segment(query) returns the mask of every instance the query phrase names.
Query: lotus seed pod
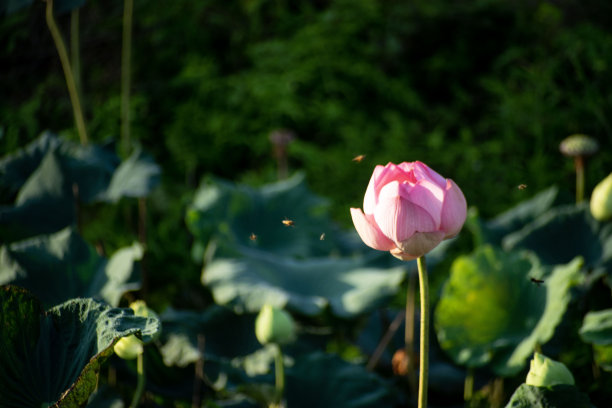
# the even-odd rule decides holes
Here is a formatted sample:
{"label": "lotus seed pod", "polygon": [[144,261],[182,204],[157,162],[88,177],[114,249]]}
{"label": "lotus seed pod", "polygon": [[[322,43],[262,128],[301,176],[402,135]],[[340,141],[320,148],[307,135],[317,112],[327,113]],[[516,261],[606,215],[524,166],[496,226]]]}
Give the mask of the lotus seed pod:
{"label": "lotus seed pod", "polygon": [[143,342],[134,335],[131,335],[126,337],[121,338],[114,346],[114,351],[120,358],[128,360],[133,359],[143,352]]}
{"label": "lotus seed pod", "polygon": [[536,352],[530,364],[530,370],[528,373],[525,384],[540,387],[550,387],[556,385],[574,385],[575,383],[573,376],[567,367],[562,363],[551,359],[541,354]]}
{"label": "lotus seed pod", "polygon": [[612,173],[611,173],[599,183],[595,187],[591,196],[590,205],[591,214],[596,219],[600,221],[604,221],[612,218]]}
{"label": "lotus seed pod", "polygon": [[258,340],[263,346],[270,343],[279,344],[288,343],[294,339],[295,329],[293,320],[289,313],[270,305],[264,305],[256,319],[255,326],[255,333]]}
{"label": "lotus seed pod", "polygon": [[586,135],[582,134],[576,134],[568,137],[564,139],[561,143],[559,147],[560,151],[565,155],[570,157],[585,156],[589,156],[595,154],[599,150],[599,146],[598,142],[594,139]]}

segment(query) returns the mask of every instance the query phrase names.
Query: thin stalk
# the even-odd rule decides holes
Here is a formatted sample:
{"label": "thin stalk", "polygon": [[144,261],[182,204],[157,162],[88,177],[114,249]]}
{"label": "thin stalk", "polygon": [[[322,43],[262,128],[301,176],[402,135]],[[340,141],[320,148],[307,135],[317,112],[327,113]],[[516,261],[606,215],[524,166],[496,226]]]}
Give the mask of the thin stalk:
{"label": "thin stalk", "polygon": [[405,351],[408,358],[407,376],[410,389],[412,395],[416,395],[417,391],[417,379],[414,368],[415,367],[414,363],[416,359],[414,349],[414,330],[415,308],[416,286],[416,277],[412,272],[409,277],[406,301],[405,314]]}
{"label": "thin stalk", "polygon": [[277,346],[277,351],[275,355],[275,383],[278,405],[278,406],[282,406],[282,402],[284,390],[285,383],[284,368],[283,356],[282,351],[280,346]]}
{"label": "thin stalk", "polygon": [[576,156],[575,159],[576,183],[576,203],[578,204],[582,202],[584,198],[584,160],[582,156]]}
{"label": "thin stalk", "polygon": [[371,357],[368,362],[366,367],[369,371],[373,370],[380,359],[385,349],[388,345],[393,336],[399,328],[401,323],[404,319],[405,314],[400,312],[394,319],[390,324],[386,332],[380,341]]}
{"label": "thin stalk", "polygon": [[79,32],[80,22],[80,8],[76,8],[71,11],[70,46],[70,52],[71,68],[74,75],[76,87],[78,95],[82,98],[81,78],[80,59]]}
{"label": "thin stalk", "polygon": [[126,158],[129,153],[131,140],[130,131],[130,97],[131,75],[131,56],[132,34],[133,8],[133,0],[125,0],[124,5],[123,28],[122,48],[121,93],[121,134],[123,149],[123,153]]}
{"label": "thin stalk", "polygon": [[135,408],[137,407],[143,393],[145,384],[144,360],[144,353],[140,353],[137,358],[137,375],[138,373],[137,387],[131,403],[129,408]]}
{"label": "thin stalk", "polygon": [[74,117],[81,144],[86,145],[88,142],[88,138],[83,114],[81,104],[77,90],[75,79],[71,68],[67,50],[58,27],[53,16],[53,0],[47,0],[46,9],[46,21],[56,47],[64,73],[67,86],[73,110]]}
{"label": "thin stalk", "polygon": [[465,400],[467,406],[472,406],[473,391],[474,383],[474,369],[470,366],[467,371],[467,372],[464,384],[464,402]]}
{"label": "thin stalk", "polygon": [[429,361],[428,355],[429,351],[429,289],[425,258],[426,257],[422,256],[417,259],[420,289],[420,355],[418,404],[418,408],[427,408],[428,375]]}

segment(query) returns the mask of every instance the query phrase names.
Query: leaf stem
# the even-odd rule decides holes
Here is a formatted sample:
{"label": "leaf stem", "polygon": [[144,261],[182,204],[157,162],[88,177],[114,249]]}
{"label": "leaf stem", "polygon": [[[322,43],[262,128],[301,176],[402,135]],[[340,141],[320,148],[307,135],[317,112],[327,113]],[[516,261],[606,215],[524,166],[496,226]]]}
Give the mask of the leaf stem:
{"label": "leaf stem", "polygon": [[466,402],[467,406],[471,407],[472,405],[473,394],[474,380],[474,371],[473,367],[468,367],[466,376],[464,384],[464,401]]}
{"label": "leaf stem", "polygon": [[64,73],[67,86],[73,110],[74,117],[81,144],[85,145],[89,143],[84,119],[81,105],[73,73],[71,68],[67,50],[58,27],[53,16],[53,0],[46,0],[46,21],[56,47]]}
{"label": "leaf stem", "polygon": [[121,133],[123,154],[126,158],[129,154],[130,146],[130,97],[131,75],[131,55],[132,33],[133,7],[133,0],[125,0],[124,5],[123,28],[122,47],[121,90]]}
{"label": "leaf stem", "polygon": [[427,408],[428,373],[429,360],[428,355],[429,351],[429,289],[425,258],[423,255],[417,259],[420,289],[420,304],[421,308],[420,319],[420,355],[418,404],[418,408]]}
{"label": "leaf stem", "polygon": [[282,406],[282,402],[284,390],[285,382],[284,369],[283,354],[280,345],[276,345],[275,364],[275,380],[276,394],[278,407]]}
{"label": "leaf stem", "polygon": [[137,371],[138,377],[136,390],[129,408],[135,408],[137,407],[143,393],[145,384],[144,359],[144,353],[142,352],[137,355]]}

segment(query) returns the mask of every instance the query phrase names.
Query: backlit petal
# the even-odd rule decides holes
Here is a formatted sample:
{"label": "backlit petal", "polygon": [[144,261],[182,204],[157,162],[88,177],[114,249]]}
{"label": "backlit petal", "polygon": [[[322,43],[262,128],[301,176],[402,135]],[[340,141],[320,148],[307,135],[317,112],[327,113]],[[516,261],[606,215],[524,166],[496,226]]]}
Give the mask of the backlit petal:
{"label": "backlit petal", "polygon": [[434,183],[443,188],[446,186],[446,182],[445,178],[430,168],[425,164],[421,162],[417,161],[414,164],[413,171],[417,180],[421,180],[425,179]]}
{"label": "backlit petal", "polygon": [[398,243],[409,238],[416,232],[429,232],[437,230],[434,220],[424,209],[417,205],[402,197],[400,193],[400,185],[397,181],[393,181],[382,188],[379,196],[379,200],[375,210],[374,217],[378,226],[384,235]]}
{"label": "backlit petal", "polygon": [[445,232],[445,239],[453,237],[459,233],[466,219],[467,213],[467,205],[465,197],[459,187],[451,180],[447,178],[446,192],[442,210],[442,215],[441,230]]}
{"label": "backlit petal", "polygon": [[354,208],[350,208],[351,214],[356,230],[364,243],[374,249],[388,251],[395,247],[395,243],[384,235],[376,225],[373,215],[365,215],[360,209]]}
{"label": "backlit petal", "polygon": [[425,210],[432,218],[435,224],[435,229],[439,229],[441,224],[441,215],[445,191],[436,184],[428,180],[424,179],[418,181],[417,185],[411,186],[405,184],[400,187],[401,188],[400,192],[402,196]]}

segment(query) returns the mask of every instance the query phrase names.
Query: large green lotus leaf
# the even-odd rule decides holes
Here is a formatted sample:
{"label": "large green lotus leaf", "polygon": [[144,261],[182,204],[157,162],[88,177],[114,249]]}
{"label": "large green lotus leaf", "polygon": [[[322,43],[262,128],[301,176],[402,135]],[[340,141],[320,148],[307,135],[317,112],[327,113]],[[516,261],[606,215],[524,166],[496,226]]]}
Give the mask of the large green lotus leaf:
{"label": "large green lotus leaf", "polygon": [[161,170],[150,155],[144,153],[141,149],[137,149],[129,158],[120,164],[113,174],[112,178],[106,192],[105,199],[112,202],[116,202],[123,197],[131,197],[135,198],[147,196],[159,182]]}
{"label": "large green lotus leaf", "polygon": [[[337,230],[328,217],[325,201],[311,193],[306,186],[303,175],[299,174],[286,180],[256,188],[216,180],[204,181],[197,191],[194,199],[187,212],[186,223],[196,240],[194,256],[198,262],[202,261],[203,252],[201,249],[209,243],[211,239],[221,237],[232,245],[240,245],[287,256],[304,257],[326,255],[337,249],[342,240]],[[293,221],[293,226],[282,224],[285,219]]]}
{"label": "large green lotus leaf", "polygon": [[515,206],[485,223],[483,226],[486,242],[495,245],[500,245],[503,237],[508,234],[518,230],[530,223],[538,217],[545,213],[555,205],[559,204],[560,201],[558,188],[553,186],[538,193],[531,198],[521,202]]}
{"label": "large green lotus leaf", "polygon": [[146,342],[150,342],[160,329],[159,319],[134,316],[132,309],[117,309],[90,299],[74,299],[52,308],[45,312],[36,298],[24,289],[13,286],[2,286],[0,290],[0,326],[2,330],[0,343],[0,407],[28,407],[37,408],[51,406],[59,408],[76,408],[84,405],[97,385],[97,374],[101,365],[113,352],[112,346],[119,338],[134,334]]}
{"label": "large green lotus leaf", "polygon": [[75,222],[75,209],[72,184],[66,177],[60,161],[55,151],[51,150],[47,153],[37,169],[33,171],[20,190],[14,206],[0,206],[0,241],[10,242],[35,235],[53,232]]}
{"label": "large green lotus leaf", "polygon": [[[565,311],[570,298],[569,289],[578,280],[582,260],[578,257],[568,264],[552,268],[542,266],[534,255],[526,252],[515,252],[507,253],[489,246],[482,246],[471,255],[458,257],[452,264],[450,277],[443,289],[440,301],[434,313],[435,327],[440,345],[457,364],[477,367],[490,363],[497,375],[510,376],[522,369],[536,344],[544,344],[551,338]],[[531,281],[531,277],[545,280],[541,285]]]}
{"label": "large green lotus leaf", "polygon": [[600,311],[590,312],[585,315],[582,326],[580,329],[579,333],[581,337],[585,342],[600,345],[608,345],[612,344],[612,308]]}
{"label": "large green lotus leaf", "polygon": [[320,258],[294,259],[247,248],[239,248],[239,255],[232,258],[217,258],[205,266],[202,275],[202,283],[211,290],[216,303],[231,307],[238,313],[246,312],[257,313],[263,305],[268,303],[280,307],[285,307],[306,315],[316,315],[328,307],[334,315],[347,318],[364,313],[382,304],[397,292],[405,275],[405,268],[384,269],[368,266],[363,259],[353,258]]}
{"label": "large green lotus leaf", "polygon": [[[165,330],[160,339],[162,346],[160,350],[165,364],[169,366],[175,365],[181,367],[194,363],[203,356],[206,360],[223,361],[229,361],[234,357],[247,355],[260,348],[254,330],[255,315],[244,314],[238,315],[224,307],[213,305],[202,312],[168,309],[160,317]],[[197,343],[205,341],[205,348],[200,344]]]}
{"label": "large green lotus leaf", "polygon": [[577,387],[569,385],[559,385],[551,387],[539,387],[522,384],[515,391],[505,408],[593,408],[587,395],[579,391]]}
{"label": "large green lotus leaf", "polygon": [[120,298],[126,291],[139,289],[140,285],[138,261],[142,258],[143,252],[142,247],[137,244],[119,250],[108,260],[100,256],[70,227],[53,234],[40,236],[0,247],[0,284],[15,284],[26,288],[34,293],[46,307],[52,306],[76,297],[92,297],[102,299],[115,306],[119,303]]}
{"label": "large green lotus leaf", "polygon": [[389,407],[394,406],[396,402],[389,385],[375,373],[367,371],[363,366],[349,363],[336,356],[317,352],[295,358],[295,365],[286,369],[286,394],[287,406],[294,408],[307,407],[329,407],[344,408]]}
{"label": "large green lotus leaf", "polygon": [[520,230],[505,237],[502,243],[505,249],[523,248],[531,250],[537,253],[542,262],[550,265],[566,263],[577,256],[583,256],[586,267],[598,269],[602,271],[609,270],[612,265],[612,223],[600,223],[591,216],[588,205],[584,204],[558,207],[547,212]]}

